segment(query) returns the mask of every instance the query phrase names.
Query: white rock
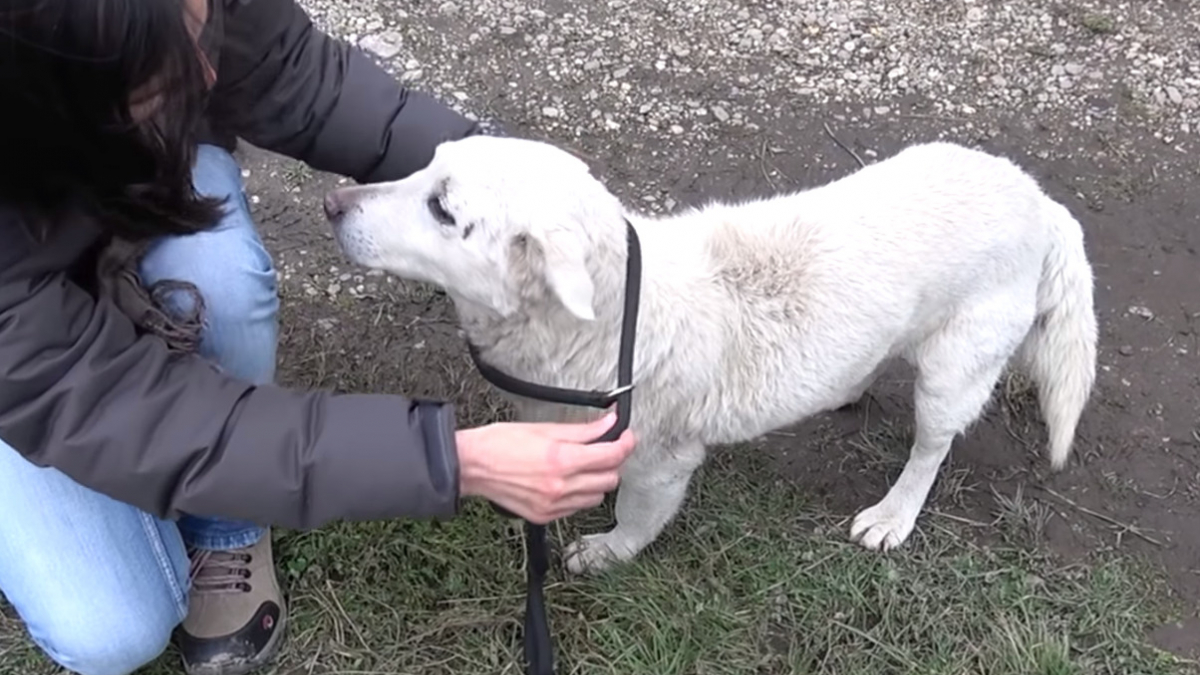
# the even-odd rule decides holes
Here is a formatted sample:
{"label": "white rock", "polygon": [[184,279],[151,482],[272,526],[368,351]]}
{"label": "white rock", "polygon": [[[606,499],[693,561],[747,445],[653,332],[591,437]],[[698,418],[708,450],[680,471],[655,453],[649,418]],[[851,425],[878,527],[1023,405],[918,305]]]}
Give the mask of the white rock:
{"label": "white rock", "polygon": [[390,31],[366,36],[359,41],[359,46],[368,51],[383,59],[389,59],[395,56],[400,52],[402,45],[402,36],[398,33]]}

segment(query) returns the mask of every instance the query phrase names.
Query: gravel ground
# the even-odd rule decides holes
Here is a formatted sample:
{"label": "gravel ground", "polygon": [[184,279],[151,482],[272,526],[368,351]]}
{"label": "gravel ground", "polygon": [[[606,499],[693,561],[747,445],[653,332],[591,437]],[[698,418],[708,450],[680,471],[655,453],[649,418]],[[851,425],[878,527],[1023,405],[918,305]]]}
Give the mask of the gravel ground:
{"label": "gravel ground", "polygon": [[[864,118],[901,114],[897,101],[915,97],[932,103],[932,113],[957,118],[968,128],[997,109],[1069,116],[1072,127],[1087,127],[1115,116],[1122,105],[1138,106],[1158,139],[1180,145],[1196,132],[1200,105],[1200,13],[1187,10],[1188,2],[974,2],[813,0],[808,2],[648,2],[633,0],[598,2],[330,2],[307,0],[306,5],[325,28],[355,41],[387,62],[400,77],[461,102],[464,108],[483,114],[499,97],[512,100],[502,108],[508,121],[529,121],[558,137],[610,132],[685,135],[695,143],[716,127],[730,125],[754,132],[779,117],[782,108],[849,104]],[[671,93],[641,83],[646,78],[674,80]]]}

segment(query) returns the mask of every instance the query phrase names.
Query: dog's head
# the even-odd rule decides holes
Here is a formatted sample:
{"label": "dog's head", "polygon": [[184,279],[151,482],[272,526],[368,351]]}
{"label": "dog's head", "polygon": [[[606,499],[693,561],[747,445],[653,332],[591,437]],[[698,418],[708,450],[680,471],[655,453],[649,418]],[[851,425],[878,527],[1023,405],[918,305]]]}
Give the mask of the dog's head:
{"label": "dog's head", "polygon": [[510,317],[526,303],[551,295],[575,316],[587,320],[594,319],[594,288],[587,261],[597,236],[606,236],[615,230],[624,242],[622,208],[617,199],[592,177],[586,164],[572,155],[549,144],[524,139],[478,136],[439,145],[429,165],[403,180],[337,189],[325,196],[325,210],[344,254],[356,264],[383,270],[400,277],[439,285],[454,296]]}

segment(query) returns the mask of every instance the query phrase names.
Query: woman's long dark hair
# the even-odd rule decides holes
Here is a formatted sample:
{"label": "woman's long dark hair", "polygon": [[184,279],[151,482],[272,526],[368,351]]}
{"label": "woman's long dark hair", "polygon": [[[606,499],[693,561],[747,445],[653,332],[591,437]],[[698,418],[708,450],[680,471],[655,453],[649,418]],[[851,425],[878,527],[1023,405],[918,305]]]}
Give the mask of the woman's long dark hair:
{"label": "woman's long dark hair", "polygon": [[[52,223],[61,212],[86,209],[111,233],[131,239],[193,232],[209,227],[219,216],[220,203],[196,195],[191,181],[196,129],[204,109],[207,92],[204,70],[185,19],[183,0],[5,0],[0,7],[0,202],[39,212]],[[130,110],[136,92],[157,96],[157,112],[141,121]]]}

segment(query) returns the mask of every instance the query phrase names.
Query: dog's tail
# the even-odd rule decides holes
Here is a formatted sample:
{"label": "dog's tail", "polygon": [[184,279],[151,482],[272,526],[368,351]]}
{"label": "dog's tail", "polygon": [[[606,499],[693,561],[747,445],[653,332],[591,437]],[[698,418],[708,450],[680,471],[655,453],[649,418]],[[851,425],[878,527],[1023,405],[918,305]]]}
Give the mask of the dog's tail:
{"label": "dog's tail", "polygon": [[1096,374],[1097,322],[1093,302],[1093,272],[1086,256],[1082,227],[1063,205],[1052,202],[1047,204],[1045,213],[1052,230],[1052,244],[1044,262],[1037,298],[1037,318],[1023,345],[1022,360],[1037,387],[1041,410],[1048,429],[1050,465],[1055,470],[1061,470],[1067,462],[1081,415],[1090,397]]}

